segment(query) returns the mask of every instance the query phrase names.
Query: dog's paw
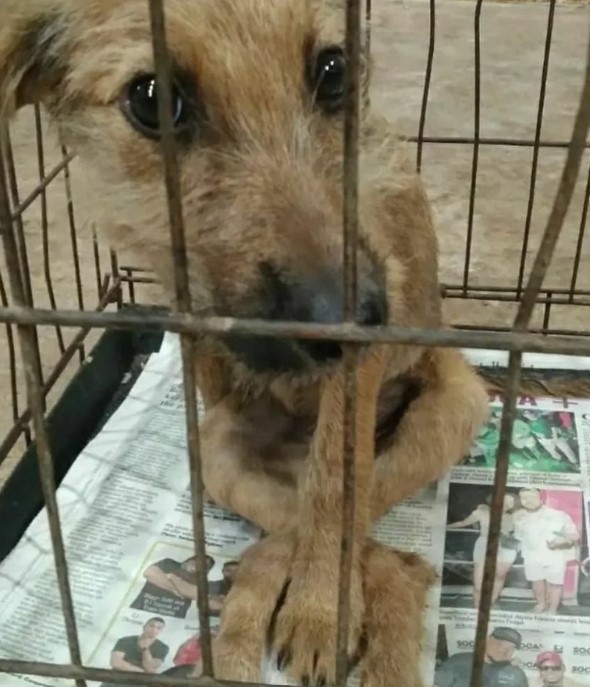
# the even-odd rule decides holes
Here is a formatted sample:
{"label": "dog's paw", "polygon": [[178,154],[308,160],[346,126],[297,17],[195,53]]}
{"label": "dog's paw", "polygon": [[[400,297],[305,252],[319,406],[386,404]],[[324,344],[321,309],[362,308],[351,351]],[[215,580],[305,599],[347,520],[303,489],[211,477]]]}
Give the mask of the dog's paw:
{"label": "dog's paw", "polygon": [[214,675],[217,680],[223,680],[252,683],[258,683],[262,680],[260,646],[258,641],[253,641],[246,628],[242,633],[221,633],[213,642]]}
{"label": "dog's paw", "polygon": [[[290,581],[283,604],[277,615],[274,629],[273,646],[277,656],[277,668],[285,672],[304,686],[313,685],[321,687],[327,683],[334,683],[336,679],[336,662],[338,607],[337,587],[334,579],[327,580],[323,585],[321,577],[310,572],[302,576],[294,576]],[[348,650],[349,666],[353,662],[358,650],[361,633],[364,607],[360,575],[353,575],[351,590],[351,605],[348,640]]]}

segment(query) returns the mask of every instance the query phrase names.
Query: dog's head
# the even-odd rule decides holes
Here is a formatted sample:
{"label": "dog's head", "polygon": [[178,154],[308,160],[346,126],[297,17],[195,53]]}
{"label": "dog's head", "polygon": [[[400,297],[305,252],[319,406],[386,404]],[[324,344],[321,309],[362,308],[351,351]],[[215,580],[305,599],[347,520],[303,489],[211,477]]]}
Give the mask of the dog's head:
{"label": "dog's head", "polygon": [[[343,115],[346,62],[343,45],[344,14],[337,1],[292,0],[166,0],[166,26],[173,71],[173,113],[178,149],[193,309],[229,316],[331,323],[342,321]],[[97,197],[96,209],[114,247],[134,252],[137,262],[154,269],[169,293],[173,295],[173,267],[164,187],[148,0],[5,0],[0,4],[0,105],[4,118],[26,103],[42,102],[62,132],[65,141],[78,155]],[[423,191],[392,133],[363,108],[361,132],[358,322],[366,324],[437,325],[439,317],[436,243]],[[252,369],[294,371],[339,357],[339,347],[331,344],[296,344],[244,338],[228,344]]]}

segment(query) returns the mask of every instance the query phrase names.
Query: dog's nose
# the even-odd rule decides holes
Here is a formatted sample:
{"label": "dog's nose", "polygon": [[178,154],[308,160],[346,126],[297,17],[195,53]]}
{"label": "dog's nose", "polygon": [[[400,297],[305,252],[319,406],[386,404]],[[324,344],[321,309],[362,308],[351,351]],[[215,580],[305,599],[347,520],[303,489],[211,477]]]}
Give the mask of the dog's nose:
{"label": "dog's nose", "polygon": [[372,292],[365,296],[359,303],[357,311],[357,320],[358,324],[370,326],[377,326],[386,324],[388,315],[387,306],[387,302],[384,294],[379,292]]}
{"label": "dog's nose", "polygon": [[[265,299],[269,307],[264,316],[270,319],[325,324],[336,324],[342,322],[344,318],[342,278],[338,273],[305,278],[286,274],[264,262],[260,267],[264,285]],[[388,318],[387,303],[383,292],[372,278],[365,273],[359,272],[356,321],[360,325],[374,326],[385,324]],[[297,347],[318,363],[326,363],[339,359],[342,355],[342,349],[338,342],[330,340],[297,340]]]}
{"label": "dog's nose", "polygon": [[[361,325],[374,326],[385,324],[387,320],[387,304],[384,296],[376,292],[370,292],[360,297],[357,307],[357,313],[356,322]],[[332,340],[305,340],[298,343],[317,363],[329,362],[339,359],[342,355],[342,349],[340,343]],[[342,313],[342,303],[340,298],[340,303],[331,308],[332,312]],[[320,299],[321,305],[321,314],[325,314],[325,297]]]}

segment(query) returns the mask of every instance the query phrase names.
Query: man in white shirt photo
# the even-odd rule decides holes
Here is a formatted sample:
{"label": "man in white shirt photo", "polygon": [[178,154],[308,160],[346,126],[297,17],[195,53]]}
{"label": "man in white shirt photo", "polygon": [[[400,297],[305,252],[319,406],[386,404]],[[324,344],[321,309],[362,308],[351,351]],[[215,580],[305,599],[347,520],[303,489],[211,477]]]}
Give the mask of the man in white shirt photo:
{"label": "man in white shirt photo", "polygon": [[580,541],[580,533],[572,518],[566,512],[549,507],[543,503],[540,491],[534,488],[524,488],[519,493],[522,508],[514,514],[515,537],[520,540],[526,579],[531,583],[536,602],[533,611],[537,613],[557,613],[562,597],[564,580],[568,561],[575,558],[576,548]]}

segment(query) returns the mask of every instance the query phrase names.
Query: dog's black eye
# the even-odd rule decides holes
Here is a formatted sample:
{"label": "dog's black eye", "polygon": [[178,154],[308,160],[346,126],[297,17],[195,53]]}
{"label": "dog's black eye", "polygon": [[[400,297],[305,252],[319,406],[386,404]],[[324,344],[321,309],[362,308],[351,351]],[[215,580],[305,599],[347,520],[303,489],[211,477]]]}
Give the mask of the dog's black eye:
{"label": "dog's black eye", "polygon": [[345,93],[345,81],[346,65],[343,51],[338,47],[333,47],[322,50],[317,56],[313,76],[313,85],[315,92],[316,102],[329,112],[334,112],[343,108]]}
{"label": "dog's black eye", "polygon": [[[130,83],[127,90],[124,109],[132,124],[143,134],[152,138],[158,138],[160,134],[160,125],[158,109],[158,97],[156,80],[153,75],[145,75],[137,78]],[[172,118],[176,131],[186,122],[187,112],[187,103],[177,85],[173,84],[172,93]]]}

